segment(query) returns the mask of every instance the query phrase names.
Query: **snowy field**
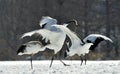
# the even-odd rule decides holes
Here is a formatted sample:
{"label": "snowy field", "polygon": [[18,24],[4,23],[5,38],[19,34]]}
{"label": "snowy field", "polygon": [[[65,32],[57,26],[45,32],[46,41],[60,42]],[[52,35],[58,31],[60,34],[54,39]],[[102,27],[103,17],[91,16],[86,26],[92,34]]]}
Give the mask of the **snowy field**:
{"label": "snowy field", "polygon": [[49,68],[50,62],[51,61],[33,61],[33,69],[31,69],[30,62],[31,61],[1,61],[0,64],[0,74],[120,74],[120,61],[87,61],[87,63],[88,64],[84,65],[84,62],[82,66],[80,66],[81,61],[63,61],[67,64],[70,64],[70,66],[66,66],[66,67],[59,61],[53,61],[53,64],[51,68]]}

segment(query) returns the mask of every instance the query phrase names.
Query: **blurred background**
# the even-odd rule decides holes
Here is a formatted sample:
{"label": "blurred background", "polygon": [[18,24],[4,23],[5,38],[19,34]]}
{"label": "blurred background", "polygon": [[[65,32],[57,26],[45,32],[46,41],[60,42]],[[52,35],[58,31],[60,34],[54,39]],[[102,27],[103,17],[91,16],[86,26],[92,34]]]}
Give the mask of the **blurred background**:
{"label": "blurred background", "polygon": [[[88,55],[88,59],[91,60],[120,60],[120,0],[0,0],[0,60],[27,60],[28,58],[28,56],[27,55],[23,56],[18,56],[16,53],[20,45],[31,40],[35,40],[38,38],[25,38],[21,40],[20,37],[23,33],[38,29],[40,29],[39,22],[42,16],[49,16],[54,18],[57,19],[59,24],[61,24],[72,19],[76,19],[77,20],[79,25],[77,31],[77,35],[82,39],[88,35],[94,33],[105,35],[112,39],[114,42],[115,43],[111,43],[104,41],[96,48],[96,51],[92,52]],[[51,59],[52,55],[53,55],[53,51],[47,50],[45,52],[41,52],[35,55],[34,58],[34,59],[39,60],[44,60]],[[66,46],[63,46],[63,48],[58,54],[56,57],[56,59],[60,56],[63,60],[64,58],[64,53],[63,53]],[[76,55],[68,59],[74,59],[76,60],[81,59]],[[73,24],[74,25],[69,25],[69,28],[74,31],[75,25]]]}

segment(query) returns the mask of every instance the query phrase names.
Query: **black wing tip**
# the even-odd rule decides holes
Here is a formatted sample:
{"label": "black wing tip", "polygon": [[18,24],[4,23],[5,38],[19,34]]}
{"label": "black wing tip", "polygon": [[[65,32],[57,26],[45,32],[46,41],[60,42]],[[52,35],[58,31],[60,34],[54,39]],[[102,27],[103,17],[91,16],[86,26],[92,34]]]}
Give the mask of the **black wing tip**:
{"label": "black wing tip", "polygon": [[26,47],[26,45],[21,45],[17,51],[17,56],[21,51],[23,53]]}

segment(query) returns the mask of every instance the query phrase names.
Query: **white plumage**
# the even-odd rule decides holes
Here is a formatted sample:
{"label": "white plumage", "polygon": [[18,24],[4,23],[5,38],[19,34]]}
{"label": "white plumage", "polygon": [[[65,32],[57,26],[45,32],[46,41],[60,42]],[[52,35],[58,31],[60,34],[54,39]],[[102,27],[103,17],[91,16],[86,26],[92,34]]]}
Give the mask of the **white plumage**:
{"label": "white plumage", "polygon": [[33,68],[32,63],[32,56],[40,51],[44,51],[45,49],[45,48],[42,44],[41,42],[37,41],[31,41],[26,43],[22,45],[21,45],[17,51],[17,54],[20,55],[25,55],[23,54],[31,55],[31,68]]}
{"label": "white plumage", "polygon": [[[35,34],[41,35],[43,40],[44,38],[46,43],[47,43],[49,39],[50,42],[51,43],[44,46],[40,43],[39,45],[39,42],[35,42],[36,43],[38,44],[35,45],[33,44],[34,42],[29,42],[23,45],[26,45],[24,53],[22,53],[22,52],[17,55],[30,54],[34,54],[40,52],[38,51],[43,51],[47,48],[52,49],[50,50],[54,50],[54,54],[51,60],[51,62],[50,67],[51,67],[54,57],[61,49],[64,43],[66,36],[67,34],[70,39],[72,44],[70,47],[68,42],[67,44],[67,48],[68,46],[69,51],[65,51],[67,52],[67,56],[72,56],[76,54],[80,56],[81,56],[85,56],[85,62],[86,64],[86,54],[88,54],[90,50],[94,50],[94,49],[100,42],[104,40],[109,40],[107,41],[114,42],[111,39],[103,35],[97,34],[91,34],[82,40],[73,32],[66,27],[67,26],[69,25],[67,24],[59,25],[57,24],[57,20],[48,16],[44,17],[43,16],[40,22],[40,26],[42,27],[42,29],[36,30],[29,32],[23,34],[21,38],[23,38],[27,36],[31,36]],[[66,64],[60,59],[60,60],[66,67]],[[83,60],[82,57],[81,58],[82,62],[81,63],[82,65]],[[20,48],[20,49],[24,49],[22,48],[24,47]],[[69,21],[72,22],[74,21]],[[75,22],[76,24],[76,21]]]}
{"label": "white plumage", "polygon": [[45,29],[49,29],[47,30],[51,29],[51,25],[56,24],[57,24],[57,20],[48,16],[43,16],[41,20],[40,21],[39,25],[43,28]]}
{"label": "white plumage", "polygon": [[[55,54],[56,56],[57,52],[59,52],[61,49],[64,43],[66,36],[66,34],[62,31],[54,26],[51,25],[58,25],[57,22],[57,20],[47,16],[48,17],[43,17],[40,22],[40,27],[41,25],[42,29],[29,32],[23,34],[21,38],[23,38],[27,36],[31,36],[35,34],[38,34],[42,36],[43,38],[44,40],[45,38],[46,43],[49,39],[50,43],[51,44],[49,44],[45,46],[43,46],[52,50],[54,50],[54,55],[52,59],[53,61]],[[62,24],[66,27],[68,24]],[[65,65],[67,64],[62,63]]]}
{"label": "white plumage", "polygon": [[65,34],[61,31],[55,27],[51,25],[57,25],[56,22],[56,20],[51,18],[52,17],[45,17],[43,18],[42,19],[40,23],[41,27],[44,26],[41,24],[45,24],[44,28],[42,29],[29,32],[23,34],[21,38],[28,36],[33,36],[31,35],[37,34],[41,35],[43,38],[44,40],[45,38],[46,43],[49,39],[50,43],[51,44],[44,46],[52,50],[54,50],[54,54],[55,54],[60,51],[62,47],[66,37],[66,34]]}
{"label": "white plumage", "polygon": [[[58,28],[66,34],[67,34],[71,41],[72,45],[70,47],[68,42],[67,44],[69,51],[67,51],[67,56],[72,56],[76,54],[80,56],[85,56],[85,64],[86,62],[86,54],[88,54],[90,50],[94,50],[94,49],[100,42],[104,40],[109,40],[107,41],[113,42],[111,39],[105,36],[98,34],[92,34],[88,36],[83,40],[82,40],[74,33],[66,27],[63,25],[52,25]],[[83,60],[81,57],[82,62],[81,63],[82,65]]]}
{"label": "white plumage", "polygon": [[45,49],[41,42],[37,41],[32,41],[28,42],[22,45],[21,46],[18,51],[17,53],[18,55],[22,55],[26,54],[30,55],[33,54],[31,55],[38,53],[40,51],[44,51]]}
{"label": "white plumage", "polygon": [[90,50],[95,50],[95,46],[96,48],[100,42],[106,40],[111,41],[109,42],[113,42],[111,39],[103,35],[97,34],[91,34],[89,35],[83,39],[84,43],[93,43],[93,44],[90,48]]}
{"label": "white plumage", "polygon": [[77,48],[72,48],[72,50],[70,46],[69,50],[71,51],[67,52],[68,57],[69,56],[72,56],[76,54],[79,56],[84,56],[89,53],[89,47],[90,49],[91,45],[94,45],[92,43],[88,43],[82,46],[78,45],[80,46],[77,46]]}
{"label": "white plumage", "polygon": [[67,51],[67,55],[70,56],[72,56],[76,54],[80,56],[83,55],[83,56],[89,52],[89,49],[91,45],[94,45],[92,43],[88,43],[84,44],[81,40],[76,34],[71,31],[66,27],[62,25],[53,25],[58,28],[62,31],[67,34],[71,41],[72,45],[70,47],[68,46],[69,47],[69,51]]}
{"label": "white plumage", "polygon": [[48,49],[54,50],[54,54],[57,54],[55,53],[59,52],[63,45],[64,41],[66,37],[66,35],[62,32],[58,31],[60,32],[51,31],[46,29],[39,29],[41,30],[37,30],[23,34],[22,38],[26,36],[31,36],[35,34],[38,34],[42,36],[43,38],[44,40],[45,38],[46,43],[49,39],[50,43],[51,44],[49,44],[44,47],[50,48]]}
{"label": "white plumage", "polygon": [[82,40],[86,43],[87,43],[87,40],[90,40],[93,44],[98,37],[105,39],[103,40],[109,40],[107,41],[113,42],[111,39],[103,35],[97,34],[91,34],[89,35]]}

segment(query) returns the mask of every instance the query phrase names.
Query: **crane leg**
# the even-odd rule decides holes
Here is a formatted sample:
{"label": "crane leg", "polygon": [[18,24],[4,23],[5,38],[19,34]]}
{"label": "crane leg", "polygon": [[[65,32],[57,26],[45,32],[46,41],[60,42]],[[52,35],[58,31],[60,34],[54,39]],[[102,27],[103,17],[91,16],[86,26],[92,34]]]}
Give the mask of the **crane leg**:
{"label": "crane leg", "polygon": [[54,59],[55,54],[54,56],[53,54],[53,58],[52,56],[50,67],[51,67]]}
{"label": "crane leg", "polygon": [[32,60],[32,54],[30,59],[31,65],[31,69],[33,69]]}
{"label": "crane leg", "polygon": [[59,59],[63,64],[65,66],[71,66],[67,64],[66,64],[60,59]]}
{"label": "crane leg", "polygon": [[79,65],[82,65],[83,61],[82,55],[81,57],[80,55],[81,60],[81,64]]}
{"label": "crane leg", "polygon": [[87,54],[85,54],[85,66],[86,64],[87,58]]}

